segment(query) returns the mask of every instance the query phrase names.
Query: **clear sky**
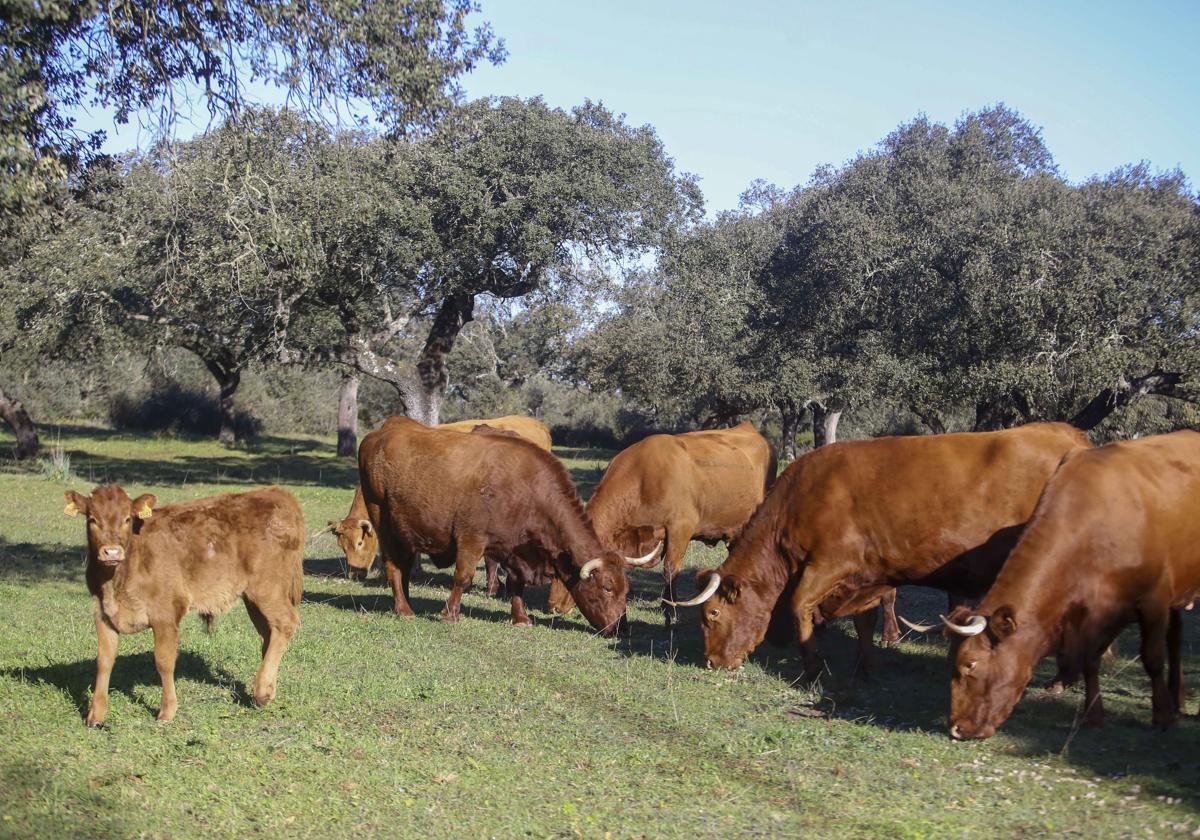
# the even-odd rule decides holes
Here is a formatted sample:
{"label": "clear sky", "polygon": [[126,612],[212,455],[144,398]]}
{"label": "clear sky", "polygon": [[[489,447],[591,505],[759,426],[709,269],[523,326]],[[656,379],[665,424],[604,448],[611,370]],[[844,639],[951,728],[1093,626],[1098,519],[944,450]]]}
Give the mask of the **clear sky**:
{"label": "clear sky", "polygon": [[[552,105],[568,107],[590,98],[628,115],[630,122],[654,124],[680,169],[699,175],[710,211],[736,207],[738,195],[757,177],[787,188],[806,181],[818,164],[844,162],[920,112],[947,124],[963,113],[1002,101],[1039,126],[1062,172],[1075,182],[1125,163],[1147,160],[1160,170],[1178,167],[1200,183],[1200,0],[1137,2],[972,2],[822,2],[683,0],[481,0],[484,15],[508,44],[508,62],[479,68],[463,81],[469,95],[541,95]],[[129,148],[139,140],[136,128],[126,127],[107,144],[110,150]]]}

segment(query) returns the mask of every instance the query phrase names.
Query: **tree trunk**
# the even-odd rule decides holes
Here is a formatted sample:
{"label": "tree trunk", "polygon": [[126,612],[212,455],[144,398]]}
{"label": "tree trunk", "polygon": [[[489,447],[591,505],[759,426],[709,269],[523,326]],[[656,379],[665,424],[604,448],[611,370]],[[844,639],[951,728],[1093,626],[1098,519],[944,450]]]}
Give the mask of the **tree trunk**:
{"label": "tree trunk", "polygon": [[814,448],[829,444],[835,443],[837,439],[837,428],[842,414],[842,410],[832,411],[828,410],[823,404],[813,401],[810,405],[813,417],[813,426]]}
{"label": "tree trunk", "polygon": [[231,370],[212,360],[204,359],[205,365],[217,381],[219,389],[220,428],[218,439],[221,444],[231,446],[237,442],[235,393],[240,384],[240,370]]}
{"label": "tree trunk", "polygon": [[782,439],[781,454],[783,458],[790,461],[796,459],[796,436],[799,430],[800,422],[804,410],[797,406],[794,400],[785,399],[776,402],[781,415],[782,431]]}
{"label": "tree trunk", "polygon": [[1,388],[0,391],[0,415],[11,428],[16,438],[16,445],[13,453],[17,459],[34,457],[40,452],[40,444],[35,426],[28,413],[20,400],[10,400]]}
{"label": "tree trunk", "polygon": [[356,372],[348,371],[343,377],[339,391],[337,455],[343,457],[355,457],[357,452],[358,408],[357,397],[360,378]]}
{"label": "tree trunk", "polygon": [[1178,392],[1176,388],[1183,380],[1183,374],[1156,370],[1144,376],[1130,380],[1122,379],[1115,388],[1105,389],[1095,397],[1077,414],[1069,422],[1082,430],[1091,430],[1101,423],[1116,409],[1132,403],[1146,395],[1177,396]]}
{"label": "tree trunk", "polygon": [[946,430],[945,424],[937,411],[932,409],[922,410],[914,406],[910,409],[929,430],[932,434],[944,434]]}
{"label": "tree trunk", "polygon": [[456,293],[447,297],[436,315],[420,358],[417,363],[417,386],[412,393],[402,393],[406,415],[429,426],[437,426],[440,410],[449,380],[446,360],[453,347],[455,340],[467,322],[473,319],[474,296],[466,293]]}

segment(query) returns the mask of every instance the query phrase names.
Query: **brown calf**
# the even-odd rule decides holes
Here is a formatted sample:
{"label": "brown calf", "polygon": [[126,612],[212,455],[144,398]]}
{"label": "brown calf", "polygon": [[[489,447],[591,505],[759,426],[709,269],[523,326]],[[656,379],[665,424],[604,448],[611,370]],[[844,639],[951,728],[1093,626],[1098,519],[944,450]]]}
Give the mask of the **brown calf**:
{"label": "brown calf", "polygon": [[96,682],[86,724],[100,726],[107,715],[109,678],[116,656],[119,634],[137,633],[149,627],[154,631],[155,663],[162,682],[162,700],[157,720],[169,721],[176,715],[177,703],[174,680],[180,621],[190,611],[197,611],[209,622],[242,598],[262,641],[262,662],[252,690],[255,702],[263,706],[275,697],[278,665],[300,621],[297,608],[302,594],[304,527],[301,511],[293,495],[277,487],[200,499],[155,509],[156,498],[148,493],[131,501],[119,485],[96,486],[90,497],[67,490],[65,514],[86,516],[87,550],[86,582],[93,597],[98,646]]}

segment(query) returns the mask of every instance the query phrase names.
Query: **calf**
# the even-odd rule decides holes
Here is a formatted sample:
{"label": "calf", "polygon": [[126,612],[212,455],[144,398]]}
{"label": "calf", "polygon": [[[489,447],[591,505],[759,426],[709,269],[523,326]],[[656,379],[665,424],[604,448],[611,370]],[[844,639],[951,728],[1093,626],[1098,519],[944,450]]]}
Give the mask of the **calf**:
{"label": "calf", "polygon": [[[1082,670],[1086,687],[1084,723],[1094,725],[1104,720],[1097,679],[1102,654],[1123,627],[1136,618],[1141,630],[1141,658],[1152,685],[1153,723],[1163,729],[1174,723],[1184,702],[1180,653],[1182,613],[1200,594],[1200,433],[1184,431],[1075,452],[1049,481],[1026,530],[996,580],[976,610],[960,608],[943,620],[953,635],[950,734],[956,739],[987,738],[1007,719],[1041,658],[1054,652],[1069,676]],[[1171,665],[1164,679],[1164,648]]]}
{"label": "calf", "polygon": [[300,621],[297,607],[302,594],[304,525],[301,511],[293,495],[277,487],[200,499],[155,509],[156,497],[148,493],[131,500],[118,485],[101,485],[88,496],[67,490],[65,514],[86,516],[87,552],[86,581],[93,600],[98,646],[96,682],[86,724],[100,726],[107,715],[109,678],[116,656],[119,635],[153,629],[155,662],[162,684],[162,700],[157,719],[170,722],[177,710],[174,676],[180,621],[190,611],[198,611],[210,626],[213,617],[228,611],[240,596],[262,640],[262,661],[253,688],[254,702],[263,706],[275,697],[278,665]]}

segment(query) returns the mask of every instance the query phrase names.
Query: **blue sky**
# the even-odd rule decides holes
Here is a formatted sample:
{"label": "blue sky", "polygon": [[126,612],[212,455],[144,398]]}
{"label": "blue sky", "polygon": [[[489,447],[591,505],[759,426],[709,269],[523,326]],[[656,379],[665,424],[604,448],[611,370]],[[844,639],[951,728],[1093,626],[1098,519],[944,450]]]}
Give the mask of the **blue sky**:
{"label": "blue sky", "polygon": [[[844,162],[920,112],[947,123],[965,112],[1002,101],[1039,126],[1064,175],[1076,181],[1143,158],[1162,170],[1180,166],[1196,186],[1200,173],[1200,2],[860,2],[814,3],[657,0],[592,2],[538,0],[482,0],[483,15],[506,40],[510,57],[504,65],[480,67],[463,81],[469,95],[540,95],[553,105],[568,107],[591,97],[628,116],[630,122],[654,124],[680,169],[699,175],[710,211],[735,207],[739,193],[756,177],[787,187],[805,182],[818,164]],[[108,146],[121,150],[137,142],[136,129],[125,128]]]}

